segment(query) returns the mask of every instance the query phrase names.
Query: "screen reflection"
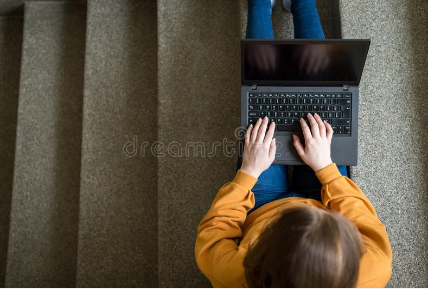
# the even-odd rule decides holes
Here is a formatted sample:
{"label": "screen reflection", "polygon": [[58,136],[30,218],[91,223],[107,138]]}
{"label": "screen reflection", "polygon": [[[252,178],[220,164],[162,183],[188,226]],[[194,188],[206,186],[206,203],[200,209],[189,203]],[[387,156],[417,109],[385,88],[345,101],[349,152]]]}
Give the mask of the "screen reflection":
{"label": "screen reflection", "polygon": [[345,43],[338,42],[334,43],[307,43],[303,44],[249,43],[245,43],[245,80],[282,81],[291,81],[295,82],[304,81],[354,82],[359,80],[365,60],[366,47],[366,43],[355,42],[351,43]]}

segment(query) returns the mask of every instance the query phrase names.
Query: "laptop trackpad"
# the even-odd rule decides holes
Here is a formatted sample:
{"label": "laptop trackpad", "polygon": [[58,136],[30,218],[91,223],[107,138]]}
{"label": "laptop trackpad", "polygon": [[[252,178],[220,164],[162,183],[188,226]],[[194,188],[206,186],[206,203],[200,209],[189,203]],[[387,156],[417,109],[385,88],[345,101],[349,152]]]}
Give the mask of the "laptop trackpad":
{"label": "laptop trackpad", "polygon": [[[296,150],[293,144],[293,139],[292,134],[288,134],[290,135],[276,135],[277,149],[275,164],[276,163],[283,161],[291,162],[290,161],[304,164],[303,163],[301,159],[298,155]],[[303,145],[304,145],[303,136],[301,133],[297,133],[301,140]]]}

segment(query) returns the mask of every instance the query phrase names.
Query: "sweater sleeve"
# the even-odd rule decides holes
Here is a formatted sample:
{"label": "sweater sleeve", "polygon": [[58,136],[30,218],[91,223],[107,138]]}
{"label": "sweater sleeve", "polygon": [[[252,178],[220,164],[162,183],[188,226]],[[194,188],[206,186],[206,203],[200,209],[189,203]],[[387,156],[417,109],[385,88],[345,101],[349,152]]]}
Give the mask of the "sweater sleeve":
{"label": "sweater sleeve", "polygon": [[337,211],[348,217],[356,226],[360,232],[363,240],[365,244],[366,250],[362,257],[360,264],[360,271],[358,281],[358,287],[384,287],[387,283],[391,275],[392,252],[385,227],[378,218],[374,208],[372,205],[355,183],[348,178],[341,175],[336,165],[334,163],[315,173],[322,185],[322,191],[321,193],[323,204],[332,210]]}
{"label": "sweater sleeve", "polygon": [[195,249],[195,255],[197,264],[199,268],[215,287],[242,287],[242,277],[244,273],[242,264],[246,251],[239,247],[239,243],[238,239],[242,237],[242,227],[246,219],[248,211],[254,207],[255,203],[255,199],[251,190],[257,181],[257,179],[239,169],[236,175],[232,182],[225,184],[219,191],[206,215],[201,221],[198,227]]}

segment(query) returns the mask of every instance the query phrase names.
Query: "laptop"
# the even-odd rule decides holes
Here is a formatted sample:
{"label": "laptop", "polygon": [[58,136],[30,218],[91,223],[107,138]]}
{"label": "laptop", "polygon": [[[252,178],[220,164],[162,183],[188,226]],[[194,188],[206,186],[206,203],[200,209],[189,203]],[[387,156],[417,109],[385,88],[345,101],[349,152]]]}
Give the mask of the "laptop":
{"label": "laptop", "polygon": [[300,165],[304,164],[294,148],[292,134],[298,135],[304,144],[303,136],[299,120],[302,116],[305,120],[308,113],[320,115],[322,119],[330,123],[334,131],[331,147],[331,158],[338,165],[356,166],[358,158],[358,119],[359,85],[370,45],[370,40],[268,40],[246,39],[241,41],[241,125],[245,127],[256,122],[258,118],[267,116],[270,122],[274,121],[276,125],[275,137],[277,144],[277,152],[274,164]]}

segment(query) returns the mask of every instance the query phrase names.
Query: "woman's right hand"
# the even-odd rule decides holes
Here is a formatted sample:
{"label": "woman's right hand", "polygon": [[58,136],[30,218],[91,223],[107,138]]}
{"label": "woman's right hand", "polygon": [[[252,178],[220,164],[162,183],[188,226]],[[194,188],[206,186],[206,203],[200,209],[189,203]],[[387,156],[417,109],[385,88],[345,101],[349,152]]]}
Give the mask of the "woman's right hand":
{"label": "woman's right hand", "polygon": [[294,145],[299,155],[305,163],[309,166],[316,172],[332,164],[331,155],[331,142],[333,134],[333,130],[330,125],[330,124],[325,121],[323,122],[318,114],[315,114],[315,117],[308,113],[308,119],[311,125],[311,129],[307,124],[303,118],[300,119],[300,123],[302,127],[305,142],[305,146],[303,146],[298,136],[293,134]]}
{"label": "woman's right hand", "polygon": [[269,168],[275,159],[276,149],[276,142],[274,137],[275,125],[273,121],[269,126],[268,118],[264,117],[263,119],[258,119],[254,127],[250,125],[246,133],[242,164],[240,169],[256,178],[258,178],[262,172]]}

